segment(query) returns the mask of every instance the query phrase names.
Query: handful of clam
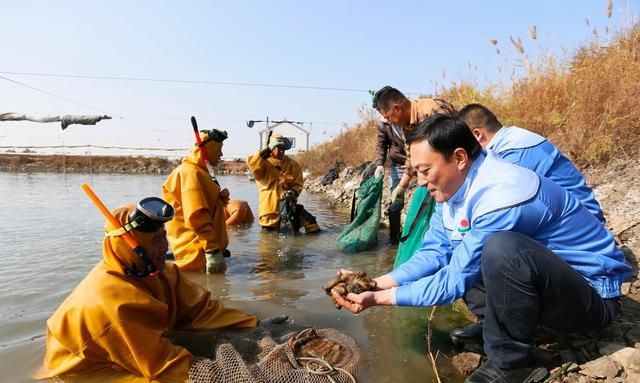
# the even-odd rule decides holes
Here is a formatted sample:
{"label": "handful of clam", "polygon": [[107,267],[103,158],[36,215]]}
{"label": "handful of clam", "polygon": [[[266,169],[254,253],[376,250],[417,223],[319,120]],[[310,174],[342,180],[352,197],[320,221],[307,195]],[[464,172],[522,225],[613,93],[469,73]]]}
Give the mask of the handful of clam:
{"label": "handful of clam", "polygon": [[[331,291],[334,290],[339,294],[346,299],[347,293],[352,293],[359,294],[363,292],[376,290],[377,286],[376,282],[364,272],[353,272],[355,273],[337,275],[322,286],[327,295],[331,295]],[[335,308],[339,309],[342,307],[332,298]]]}

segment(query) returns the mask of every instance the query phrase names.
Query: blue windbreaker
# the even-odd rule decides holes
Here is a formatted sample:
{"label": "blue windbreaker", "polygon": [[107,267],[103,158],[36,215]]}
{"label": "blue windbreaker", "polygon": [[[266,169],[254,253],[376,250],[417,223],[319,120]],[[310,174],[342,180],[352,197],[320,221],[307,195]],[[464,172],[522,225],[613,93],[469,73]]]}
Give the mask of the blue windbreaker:
{"label": "blue windbreaker", "polygon": [[486,148],[492,150],[508,162],[527,168],[555,182],[566,189],[577,199],[599,220],[604,224],[605,220],[600,206],[596,200],[593,190],[587,186],[585,179],[580,172],[569,159],[562,154],[556,146],[538,134],[515,126],[501,128],[490,141]]}
{"label": "blue windbreaker", "polygon": [[436,207],[422,246],[411,259],[389,274],[399,285],[394,290],[394,303],[403,306],[427,306],[448,304],[460,297],[481,278],[481,251],[485,240],[494,233],[505,231],[519,232],[530,237],[544,245],[564,260],[582,275],[602,298],[619,297],[621,283],[631,269],[625,262],[622,252],[616,247],[613,236],[590,212],[562,187],[530,170],[509,163],[499,158],[495,153],[489,151],[482,153],[474,160],[464,183],[450,200]]}

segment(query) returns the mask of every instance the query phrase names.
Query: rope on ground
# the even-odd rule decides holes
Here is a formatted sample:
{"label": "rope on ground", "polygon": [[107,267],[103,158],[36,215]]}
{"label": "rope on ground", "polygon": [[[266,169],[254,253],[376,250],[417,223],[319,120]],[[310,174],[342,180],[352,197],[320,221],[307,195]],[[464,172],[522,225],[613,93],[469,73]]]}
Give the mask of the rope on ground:
{"label": "rope on ground", "polygon": [[357,383],[356,379],[354,378],[352,374],[345,370],[341,368],[333,366],[323,359],[310,357],[296,357],[296,361],[306,362],[308,363],[300,363],[311,373],[317,375],[324,375],[333,383],[338,383],[329,375],[337,372],[341,372],[347,375],[353,383]]}

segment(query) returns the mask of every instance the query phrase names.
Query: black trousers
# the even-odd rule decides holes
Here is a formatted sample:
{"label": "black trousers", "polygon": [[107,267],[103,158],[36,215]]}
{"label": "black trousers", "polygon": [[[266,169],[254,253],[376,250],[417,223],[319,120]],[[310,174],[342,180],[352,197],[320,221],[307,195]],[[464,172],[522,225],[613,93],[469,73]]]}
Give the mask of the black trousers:
{"label": "black trousers", "polygon": [[610,299],[602,299],[583,277],[567,263],[546,247],[529,237],[515,232],[501,232],[490,236],[483,247],[481,262],[485,293],[480,288],[465,296],[476,303],[476,312],[484,311],[484,324],[483,328],[484,350],[490,360],[501,368],[514,368],[528,365],[532,360],[531,353],[534,347],[533,336],[538,323],[557,330],[582,333],[606,327],[618,314],[620,305],[618,298]]}

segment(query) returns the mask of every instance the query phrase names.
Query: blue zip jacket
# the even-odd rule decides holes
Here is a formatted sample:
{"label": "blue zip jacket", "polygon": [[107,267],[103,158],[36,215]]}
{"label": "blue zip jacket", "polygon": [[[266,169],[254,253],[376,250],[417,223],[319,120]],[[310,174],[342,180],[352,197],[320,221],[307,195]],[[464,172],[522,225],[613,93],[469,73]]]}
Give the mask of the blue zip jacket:
{"label": "blue zip jacket", "polygon": [[546,246],[580,273],[602,298],[611,298],[619,296],[621,283],[631,269],[625,262],[622,252],[616,247],[613,236],[593,215],[562,187],[530,170],[509,163],[499,158],[494,152],[483,152],[474,160],[463,184],[450,200],[437,206],[431,218],[429,230],[425,233],[423,245],[411,259],[389,274],[399,285],[394,290],[394,304],[402,306],[427,306],[448,304],[460,297],[481,278],[481,252],[485,240],[494,233],[505,231],[515,231],[528,236]]}
{"label": "blue zip jacket", "polygon": [[515,126],[502,127],[488,143],[487,148],[492,150],[508,162],[527,168],[555,182],[566,189],[577,199],[599,220],[604,224],[605,222],[604,215],[592,189],[588,187],[584,178],[580,172],[569,159],[562,154],[556,146],[538,134]]}

